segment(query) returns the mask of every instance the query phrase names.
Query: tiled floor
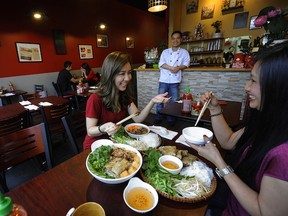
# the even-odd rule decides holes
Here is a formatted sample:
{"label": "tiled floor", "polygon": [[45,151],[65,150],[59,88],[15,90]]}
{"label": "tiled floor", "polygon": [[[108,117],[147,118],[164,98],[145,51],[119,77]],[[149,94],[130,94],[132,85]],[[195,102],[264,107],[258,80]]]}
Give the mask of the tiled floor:
{"label": "tiled floor", "polygon": [[[7,185],[10,190],[18,186],[43,172],[35,161],[32,160],[25,163],[12,168],[6,172]],[[73,157],[73,153],[68,139],[66,139],[67,141],[63,143],[63,139],[60,135],[58,140],[57,136],[53,145],[54,155],[53,159],[54,159],[56,165],[61,163],[69,158]],[[166,119],[164,119],[159,125],[166,127],[168,129],[176,131],[182,131],[183,128],[190,126],[192,126],[192,122],[176,120],[175,125],[171,127],[167,125]],[[155,114],[151,114],[146,118],[145,124],[149,125],[153,125],[155,117]],[[0,186],[2,192],[2,188]]]}

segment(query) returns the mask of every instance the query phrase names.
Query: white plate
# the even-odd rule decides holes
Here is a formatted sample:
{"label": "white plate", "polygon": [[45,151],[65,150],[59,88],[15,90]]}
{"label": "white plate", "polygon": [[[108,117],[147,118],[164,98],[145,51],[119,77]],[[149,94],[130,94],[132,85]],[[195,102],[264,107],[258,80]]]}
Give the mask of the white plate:
{"label": "white plate", "polygon": [[100,140],[96,140],[96,141],[92,143],[91,148],[91,152],[92,152],[98,147],[102,145],[110,145],[114,143],[109,139],[98,139]]}

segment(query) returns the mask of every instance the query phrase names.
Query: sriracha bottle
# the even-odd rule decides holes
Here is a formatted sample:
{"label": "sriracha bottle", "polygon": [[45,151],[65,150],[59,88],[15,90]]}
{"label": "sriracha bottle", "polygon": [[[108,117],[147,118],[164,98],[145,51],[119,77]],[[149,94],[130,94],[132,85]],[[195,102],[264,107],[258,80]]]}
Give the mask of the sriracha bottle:
{"label": "sriracha bottle", "polygon": [[190,88],[188,87],[187,86],[186,91],[183,96],[182,99],[182,107],[181,112],[184,114],[190,114],[192,109],[192,104],[193,98],[191,93],[190,92]]}

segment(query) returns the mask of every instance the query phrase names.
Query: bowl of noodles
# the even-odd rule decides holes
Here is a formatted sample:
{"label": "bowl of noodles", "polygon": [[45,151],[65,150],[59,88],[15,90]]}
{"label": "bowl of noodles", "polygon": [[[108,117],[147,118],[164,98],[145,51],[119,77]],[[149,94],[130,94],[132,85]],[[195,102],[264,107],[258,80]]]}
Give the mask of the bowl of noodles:
{"label": "bowl of noodles", "polygon": [[149,134],[150,130],[148,126],[144,124],[138,123],[129,123],[131,124],[127,124],[124,128],[126,132],[130,137],[135,138],[139,138],[148,134]]}

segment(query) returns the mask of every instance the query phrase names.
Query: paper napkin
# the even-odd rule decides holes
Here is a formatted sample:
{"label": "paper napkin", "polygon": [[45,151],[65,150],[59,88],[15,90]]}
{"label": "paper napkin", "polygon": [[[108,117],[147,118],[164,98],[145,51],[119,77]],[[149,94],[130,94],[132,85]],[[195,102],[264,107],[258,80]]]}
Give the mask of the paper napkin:
{"label": "paper napkin", "polygon": [[6,93],[5,96],[12,96],[16,94],[13,93]]}
{"label": "paper napkin", "polygon": [[169,133],[165,135],[161,133],[160,129],[156,128],[153,128],[152,126],[150,127],[149,127],[151,131],[152,131],[162,137],[167,139],[172,140],[178,133],[179,132],[172,131],[167,129],[168,132]]}
{"label": "paper napkin", "polygon": [[23,106],[30,105],[32,103],[29,101],[21,101],[23,102],[18,102]]}
{"label": "paper napkin", "polygon": [[27,105],[29,106],[24,106],[25,109],[33,110],[37,110],[40,108],[38,106],[34,105]]}
{"label": "paper napkin", "polygon": [[39,105],[42,106],[52,106],[53,104],[49,102],[40,102]]}
{"label": "paper napkin", "polygon": [[179,138],[174,142],[179,143],[180,143],[186,146],[190,147],[189,144],[187,144],[185,139],[183,135],[179,136]]}

